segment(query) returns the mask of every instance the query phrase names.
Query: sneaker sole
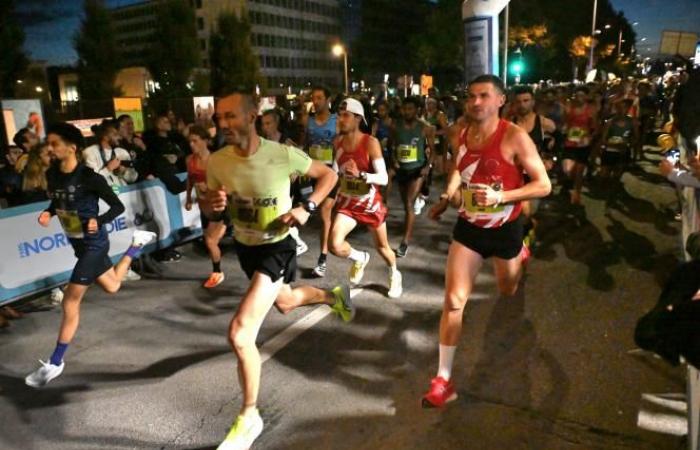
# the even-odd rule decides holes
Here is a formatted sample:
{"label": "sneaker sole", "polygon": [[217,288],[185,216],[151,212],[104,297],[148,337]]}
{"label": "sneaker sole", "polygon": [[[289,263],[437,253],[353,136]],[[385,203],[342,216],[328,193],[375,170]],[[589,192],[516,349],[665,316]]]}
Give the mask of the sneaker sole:
{"label": "sneaker sole", "polygon": [[458,397],[457,393],[455,393],[446,399],[446,400],[444,404],[439,406],[432,403],[424,397],[422,400],[421,405],[422,403],[422,408],[427,409],[435,409],[444,407],[444,406],[453,401],[457,399]]}

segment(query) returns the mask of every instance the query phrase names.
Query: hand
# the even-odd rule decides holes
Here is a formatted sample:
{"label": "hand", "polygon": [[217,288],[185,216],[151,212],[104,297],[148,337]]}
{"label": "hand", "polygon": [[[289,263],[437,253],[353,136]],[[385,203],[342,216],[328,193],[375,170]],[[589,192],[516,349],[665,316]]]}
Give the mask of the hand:
{"label": "hand", "polygon": [[142,150],[146,150],[146,146],[142,139],[138,137],[134,137],[133,139],[133,143],[138,147],[142,149]]}
{"label": "hand", "polygon": [[121,166],[121,162],[118,158],[114,158],[107,163],[106,167],[109,171],[113,172]]}
{"label": "hand", "polygon": [[204,182],[197,182],[195,186],[199,193],[206,193],[207,191],[207,184]]}
{"label": "hand", "polygon": [[475,191],[474,195],[477,205],[486,207],[495,205],[502,202],[502,191],[496,191],[489,186],[485,187],[487,188]]}
{"label": "hand", "polygon": [[449,204],[449,198],[443,197],[429,210],[429,218],[436,221],[439,221],[441,216],[447,208]]}
{"label": "hand", "polygon": [[186,211],[191,211],[192,207],[192,201],[191,199],[187,199],[184,206]]}
{"label": "hand", "polygon": [[207,191],[205,197],[205,201],[208,206],[212,211],[217,212],[223,212],[227,205],[227,194],[225,189],[226,188],[222,186],[219,190],[211,190]]}
{"label": "hand", "polygon": [[39,215],[38,219],[38,223],[42,226],[47,228],[51,219],[51,215],[48,211],[44,211]]}
{"label": "hand", "polygon": [[157,178],[154,175],[150,174],[146,176],[146,180],[153,180]]}
{"label": "hand", "polygon": [[302,207],[296,207],[280,217],[278,220],[282,223],[288,226],[303,225],[309,220],[310,214]]}
{"label": "hand", "polygon": [[360,172],[354,160],[349,160],[342,166],[343,173],[353,178],[358,178],[360,174]]}
{"label": "hand", "polygon": [[93,234],[97,233],[98,229],[98,224],[96,218],[92,218],[88,220],[87,225],[87,231],[89,234]]}
{"label": "hand", "polygon": [[665,159],[662,159],[659,165],[659,170],[662,176],[667,177],[675,168],[675,167],[671,162],[664,158]]}

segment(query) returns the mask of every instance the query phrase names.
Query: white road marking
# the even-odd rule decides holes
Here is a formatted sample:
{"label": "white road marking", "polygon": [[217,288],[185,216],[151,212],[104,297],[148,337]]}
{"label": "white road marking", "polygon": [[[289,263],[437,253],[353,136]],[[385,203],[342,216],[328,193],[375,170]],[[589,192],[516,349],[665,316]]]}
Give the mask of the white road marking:
{"label": "white road marking", "polygon": [[[332,312],[330,308],[326,307],[318,307],[277,334],[267,341],[260,347],[261,363],[264,363],[299,336],[322,320]],[[364,290],[360,288],[358,289],[351,289],[350,297],[353,298]]]}

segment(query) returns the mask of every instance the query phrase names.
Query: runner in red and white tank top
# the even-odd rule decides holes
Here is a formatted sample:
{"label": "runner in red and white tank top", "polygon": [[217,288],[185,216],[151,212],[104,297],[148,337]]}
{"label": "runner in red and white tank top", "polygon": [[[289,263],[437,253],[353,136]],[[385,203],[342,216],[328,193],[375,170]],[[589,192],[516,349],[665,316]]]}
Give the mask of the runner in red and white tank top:
{"label": "runner in red and white tank top", "polygon": [[501,119],[495,132],[481,148],[475,147],[467,149],[466,140],[470,127],[465,128],[460,135],[460,145],[456,161],[461,180],[462,204],[459,211],[460,217],[481,228],[495,228],[517,219],[522,211],[521,201],[491,206],[480,206],[476,201],[476,192],[485,186],[489,186],[496,191],[509,191],[523,187],[522,169],[503,158],[501,150],[502,141],[510,125],[508,121]]}
{"label": "runner in red and white tank top", "polygon": [[345,173],[343,169],[352,160],[360,173],[374,174],[375,170],[371,166],[368,150],[368,146],[371,136],[363,133],[357,146],[353,151],[347,151],[343,149],[344,139],[339,139],[336,144],[336,162],[340,172],[339,176],[340,186],[336,200],[336,212],[351,217],[361,224],[376,228],[384,222],[387,210],[382,200],[381,193],[375,184],[368,183],[361,178],[353,177]]}
{"label": "runner in red and white tank top", "polygon": [[338,115],[339,136],[335,140],[336,153],[334,167],[339,173],[340,188],[336,200],[336,213],[331,228],[329,243],[330,251],[336,256],[349,259],[353,262],[349,272],[349,278],[351,285],[360,283],[371,254],[353,248],[346,240],[347,236],[358,224],[367,226],[374,237],[377,249],[389,268],[389,297],[396,298],[402,294],[402,277],[396,266],[396,255],[389,245],[385,220],[387,209],[382,200],[378,187],[387,184],[388,176],[380,144],[376,138],[360,131],[360,123],[364,118],[364,109],[359,101],[349,98],[341,103]]}
{"label": "runner in red and white tank top", "polygon": [[[518,219],[522,208],[521,201],[547,195],[551,189],[551,184],[534,142],[522,128],[499,118],[499,110],[505,103],[505,89],[501,80],[493,75],[483,75],[470,82],[466,106],[468,122],[463,131],[451,133],[451,147],[459,151],[449,177],[447,188],[430,212],[430,217],[437,221],[450,204],[460,207],[460,215],[454,230],[447,257],[445,283],[445,296],[440,323],[439,359],[438,370],[422,400],[424,407],[440,407],[457,397],[456,391],[450,380],[454,356],[460,337],[465,306],[484,259],[492,257],[498,288],[503,296],[514,295],[521,278],[526,247],[523,247],[522,221]],[[522,172],[523,168],[532,181],[524,184]]]}

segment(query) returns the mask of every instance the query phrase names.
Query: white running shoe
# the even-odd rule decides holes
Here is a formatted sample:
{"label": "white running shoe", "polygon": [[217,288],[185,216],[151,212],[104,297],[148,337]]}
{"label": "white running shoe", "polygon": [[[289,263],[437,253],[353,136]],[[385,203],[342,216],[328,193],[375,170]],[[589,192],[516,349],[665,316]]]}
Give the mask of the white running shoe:
{"label": "white running shoe", "polygon": [[297,238],[296,241],[296,255],[299,256],[303,254],[308,251],[308,246],[301,238]]}
{"label": "white running shoe", "polygon": [[36,388],[41,388],[57,377],[62,373],[65,366],[63,360],[59,366],[54,365],[49,362],[44,362],[40,360],[41,367],[34,372],[30,374],[25,378],[25,382],[28,386]]}
{"label": "white running shoe", "polygon": [[414,202],[414,207],[413,205],[415,215],[420,215],[422,211],[426,204],[426,200],[424,196],[422,195],[418,195]]}
{"label": "white running shoe", "polygon": [[355,285],[360,283],[363,277],[365,268],[369,262],[370,258],[370,254],[367,252],[363,252],[366,258],[362,261],[353,262],[349,272],[349,279],[350,283]]}
{"label": "white running shoe", "polygon": [[50,301],[52,305],[60,305],[62,302],[64,297],[64,293],[62,289],[60,287],[56,287],[51,290],[50,295]]}
{"label": "white running shoe", "polygon": [[391,270],[390,275],[388,297],[393,298],[399,298],[402,294],[402,275],[400,271],[396,270]]}
{"label": "white running shoe", "polygon": [[263,430],[263,421],[256,409],[254,416],[253,414],[247,416],[239,415],[236,419],[224,441],[218,446],[217,450],[248,450]]}
{"label": "white running shoe", "polygon": [[133,234],[131,246],[136,247],[142,247],[146,245],[152,241],[156,239],[157,235],[153,232],[141,230],[136,230]]}
{"label": "white running shoe", "polygon": [[133,269],[128,269],[128,270],[124,277],[124,281],[136,281],[141,280],[141,276],[137,273],[132,270]]}

